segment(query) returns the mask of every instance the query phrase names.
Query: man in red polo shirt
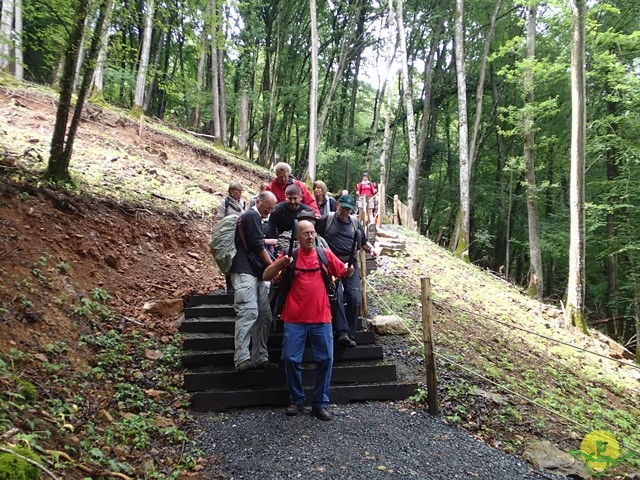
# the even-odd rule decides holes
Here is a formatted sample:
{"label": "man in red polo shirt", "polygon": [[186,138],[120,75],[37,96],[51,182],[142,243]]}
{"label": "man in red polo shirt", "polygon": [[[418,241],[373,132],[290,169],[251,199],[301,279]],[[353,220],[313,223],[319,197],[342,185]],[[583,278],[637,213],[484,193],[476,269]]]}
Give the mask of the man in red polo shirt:
{"label": "man in red polo shirt", "polygon": [[[333,361],[333,337],[330,306],[325,283],[320,268],[324,268],[314,245],[316,234],[314,224],[308,220],[299,220],[297,236],[300,243],[295,264],[295,269],[291,287],[285,301],[281,316],[284,323],[284,330],[282,356],[290,398],[290,404],[285,413],[291,417],[303,412],[306,399],[302,381],[302,359],[307,337],[309,337],[316,364],[316,378],[313,393],[311,414],[321,420],[330,420],[331,416],[327,409],[329,402],[329,393]],[[349,267],[341,261],[328,249],[323,249],[328,262],[328,274],[337,277],[345,277],[353,274],[354,266]],[[265,270],[263,277],[265,281],[272,280],[292,264],[293,258],[283,254]]]}

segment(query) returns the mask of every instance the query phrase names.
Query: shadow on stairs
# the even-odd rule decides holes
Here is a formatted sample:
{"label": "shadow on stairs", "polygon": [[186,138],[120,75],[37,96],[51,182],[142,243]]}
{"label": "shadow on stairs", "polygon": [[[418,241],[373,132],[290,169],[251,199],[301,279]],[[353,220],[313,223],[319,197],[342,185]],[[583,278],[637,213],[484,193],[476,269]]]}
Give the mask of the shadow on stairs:
{"label": "shadow on stairs", "polygon": [[[288,398],[284,370],[250,370],[236,373],[233,362],[235,313],[232,294],[190,296],[180,329],[183,337],[183,365],[187,370],[184,376],[184,387],[191,395],[191,406],[194,411],[225,411],[225,409],[258,406],[287,406]],[[342,404],[354,401],[377,400],[397,400],[406,398],[415,392],[417,384],[398,382],[395,365],[384,362],[382,346],[375,345],[376,338],[374,332],[358,331],[356,340],[359,346],[352,348],[335,347],[330,397],[332,403]],[[313,356],[310,349],[306,349],[303,359],[303,383],[307,388],[307,398],[312,398],[311,388],[315,379]],[[280,363],[282,333],[272,332],[268,342],[270,361]]]}

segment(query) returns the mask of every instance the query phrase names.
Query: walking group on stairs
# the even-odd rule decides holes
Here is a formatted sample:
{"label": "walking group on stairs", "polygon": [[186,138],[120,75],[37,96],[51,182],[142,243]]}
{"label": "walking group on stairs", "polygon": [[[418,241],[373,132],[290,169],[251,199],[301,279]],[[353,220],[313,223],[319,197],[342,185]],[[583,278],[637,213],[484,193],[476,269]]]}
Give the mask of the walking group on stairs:
{"label": "walking group on stairs", "polygon": [[[336,199],[329,195],[325,182],[315,181],[312,196],[305,184],[292,176],[290,165],[281,162],[274,166],[275,179],[263,186],[248,208],[242,197],[243,187],[238,181],[229,184],[229,194],[220,205],[217,218],[239,213],[235,236],[236,253],[227,279],[227,293],[233,293],[236,316],[234,340],[235,347],[234,362],[237,371],[280,368],[277,363],[269,361],[267,343],[274,317],[269,292],[292,268],[292,278],[279,319],[283,322],[282,364],[284,368],[290,403],[285,412],[289,417],[304,412],[306,399],[302,383],[302,358],[308,337],[316,364],[316,378],[311,401],[311,414],[321,420],[331,420],[328,405],[335,345],[340,348],[356,348],[356,329],[361,305],[360,272],[356,252],[361,249],[375,257],[373,246],[367,239],[362,221],[355,215],[356,199],[347,192]],[[375,185],[365,173],[356,190],[367,221],[373,220]],[[334,301],[330,302],[323,274],[323,259],[330,275],[338,280]],[[293,244],[299,245],[294,254]]]}

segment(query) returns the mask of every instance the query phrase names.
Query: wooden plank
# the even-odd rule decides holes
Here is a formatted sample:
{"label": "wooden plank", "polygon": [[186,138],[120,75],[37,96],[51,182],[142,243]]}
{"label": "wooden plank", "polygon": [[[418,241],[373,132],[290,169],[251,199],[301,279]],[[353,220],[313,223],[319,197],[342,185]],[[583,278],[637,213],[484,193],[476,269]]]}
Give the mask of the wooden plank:
{"label": "wooden plank", "polygon": [[[227,325],[220,325],[220,322],[210,325],[204,324],[206,331],[199,331],[203,325],[194,326],[192,330],[184,331],[182,336],[183,340],[182,347],[184,351],[191,350],[199,351],[202,350],[226,350],[234,348],[234,322],[232,321]],[[375,332],[364,331],[356,333],[356,342],[360,345],[374,344],[375,340]],[[268,347],[273,348],[282,346],[282,332],[272,332],[268,340]]]}
{"label": "wooden plank", "polygon": [[[233,350],[227,350],[223,351],[198,351],[186,352],[183,354],[182,361],[184,367],[191,368],[212,365],[233,365]],[[381,360],[383,357],[383,350],[381,346],[359,346],[355,348],[340,348],[336,347],[334,351],[334,361],[371,360]],[[278,362],[281,355],[281,349],[273,349],[269,351],[269,359],[274,362]],[[303,362],[313,362],[313,352],[309,349],[305,349],[303,356]]]}
{"label": "wooden plank", "polygon": [[221,317],[217,318],[205,317],[195,317],[193,318],[185,319],[180,326],[180,332],[185,333],[205,333],[210,332],[233,333],[235,328],[235,317]]}
{"label": "wooden plank", "polygon": [[204,317],[212,317],[214,318],[226,316],[235,316],[236,314],[235,310],[232,304],[207,304],[194,307],[185,307],[184,312],[185,318]]}
{"label": "wooden plank", "polygon": [[192,295],[187,298],[187,306],[194,307],[205,304],[233,304],[234,300],[234,296],[221,293],[220,294],[198,295]]}
{"label": "wooden plank", "polygon": [[[214,411],[222,412],[234,408],[241,408],[265,406],[282,407],[288,405],[288,391],[284,388],[277,389],[254,389],[227,391],[213,391],[197,392],[192,395],[191,409],[199,412]],[[378,384],[346,385],[332,385],[330,392],[331,403],[338,404],[344,404],[354,401],[377,400],[399,400],[404,399],[413,394],[417,388],[417,384],[407,384],[396,382],[387,382]],[[305,389],[307,400],[312,398],[312,389]]]}
{"label": "wooden plank", "polygon": [[[282,368],[275,370],[252,370],[240,372],[228,368],[215,370],[211,369],[184,373],[184,389],[189,392],[206,391],[204,390],[237,389],[252,387],[272,388],[286,384],[285,373]],[[366,383],[396,381],[396,367],[392,364],[372,364],[370,365],[335,365],[332,370],[332,384],[349,383]],[[315,384],[316,370],[310,365],[303,366],[302,377],[303,385],[311,385]]]}

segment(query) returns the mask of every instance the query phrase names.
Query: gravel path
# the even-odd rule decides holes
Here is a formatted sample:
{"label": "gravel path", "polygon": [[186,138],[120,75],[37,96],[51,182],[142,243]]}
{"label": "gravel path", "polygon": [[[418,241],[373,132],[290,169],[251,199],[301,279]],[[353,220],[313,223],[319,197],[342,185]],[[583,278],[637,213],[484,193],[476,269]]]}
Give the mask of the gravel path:
{"label": "gravel path", "polygon": [[455,479],[518,480],[556,479],[565,478],[536,472],[530,465],[518,458],[489,447],[461,429],[445,424],[442,420],[423,411],[410,411],[393,402],[367,402],[329,407],[334,419],[328,422],[319,421],[309,415],[287,417],[282,409],[251,409],[231,411],[223,414],[196,414],[196,423],[201,431],[192,433],[199,447],[208,459],[215,459],[217,475],[208,478],[267,480],[293,479],[316,480],[434,479],[449,480]]}

